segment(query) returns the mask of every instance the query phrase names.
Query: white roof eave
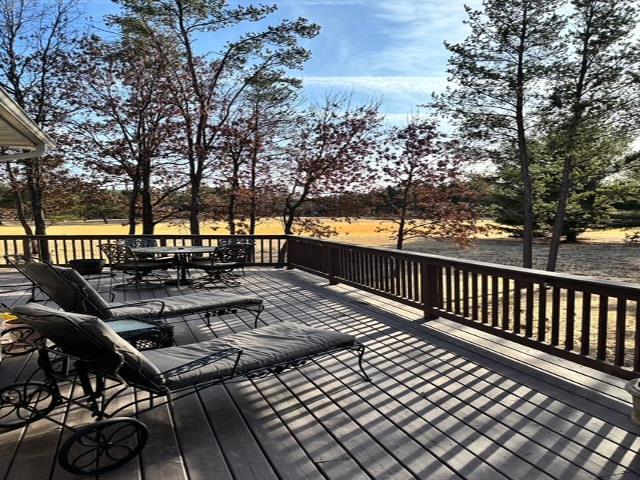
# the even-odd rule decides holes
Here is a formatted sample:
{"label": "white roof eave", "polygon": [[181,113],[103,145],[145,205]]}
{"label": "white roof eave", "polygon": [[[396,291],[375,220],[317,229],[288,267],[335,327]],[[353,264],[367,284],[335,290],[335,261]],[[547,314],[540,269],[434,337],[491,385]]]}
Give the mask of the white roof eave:
{"label": "white roof eave", "polygon": [[4,90],[0,87],[0,147],[6,147],[14,149],[30,150],[27,152],[0,156],[0,161],[10,161],[31,158],[39,156],[49,149],[55,147],[55,143],[32,121],[20,106],[16,104]]}

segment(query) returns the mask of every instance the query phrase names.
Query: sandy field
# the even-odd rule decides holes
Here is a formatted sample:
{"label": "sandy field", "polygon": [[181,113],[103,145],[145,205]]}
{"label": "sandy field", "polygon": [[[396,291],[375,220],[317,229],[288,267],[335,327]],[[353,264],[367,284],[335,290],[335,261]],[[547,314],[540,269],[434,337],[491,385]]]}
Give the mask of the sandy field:
{"label": "sandy field", "polygon": [[[623,245],[624,235],[633,230],[625,229],[611,229],[585,232],[579,243],[562,245],[558,270],[569,273],[630,282],[640,283],[640,248]],[[450,242],[427,239],[408,240],[405,249],[441,255],[459,257],[510,265],[520,265],[521,248],[520,241],[508,238],[502,233],[495,230],[486,237],[477,238],[471,247],[464,249],[458,248]],[[381,227],[390,226],[390,222],[383,222],[373,219],[362,219],[350,223],[325,220],[338,230],[339,234],[332,239],[358,244],[393,248],[394,244],[388,233],[376,231]],[[65,223],[49,226],[48,233],[54,235],[77,235],[126,234],[127,226],[115,220],[107,224],[98,221]],[[282,224],[276,218],[262,221],[258,228],[258,234],[282,234]],[[188,226],[184,224],[159,224],[155,233],[162,234],[188,234]],[[544,268],[546,257],[547,247],[544,242],[538,242],[535,248],[535,264],[537,268]],[[224,234],[228,231],[222,223],[203,225],[203,233]],[[20,235],[24,233],[19,225],[0,226],[0,235]]]}

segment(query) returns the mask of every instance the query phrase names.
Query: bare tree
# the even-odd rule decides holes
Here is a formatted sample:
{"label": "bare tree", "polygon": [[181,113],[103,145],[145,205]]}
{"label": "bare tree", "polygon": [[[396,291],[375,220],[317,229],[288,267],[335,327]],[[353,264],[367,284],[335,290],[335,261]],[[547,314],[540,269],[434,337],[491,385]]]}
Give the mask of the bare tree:
{"label": "bare tree", "polygon": [[[79,14],[77,0],[0,0],[0,83],[12,96],[19,105],[28,112],[36,123],[54,138],[71,112],[67,97],[74,82],[71,68],[73,56],[77,49],[79,36],[76,29]],[[19,168],[12,171],[14,186],[19,180],[16,175],[22,175],[27,188],[36,235],[46,234],[46,225],[43,199],[47,174],[52,174],[60,158],[44,157],[23,162]],[[19,189],[16,189],[16,206],[19,210],[18,217],[27,219],[23,203],[19,196]]]}
{"label": "bare tree", "polygon": [[315,219],[301,219],[300,214],[301,208],[315,197],[346,192],[371,180],[374,174],[370,164],[370,158],[376,149],[381,121],[377,103],[356,107],[350,106],[350,98],[327,98],[324,104],[310,108],[300,116],[293,126],[285,153],[285,157],[279,180],[284,196],[282,216],[285,234],[304,232],[319,236],[324,236],[334,234]]}
{"label": "bare tree", "polygon": [[385,136],[379,153],[381,168],[386,181],[387,219],[393,223],[393,227],[381,227],[378,231],[388,231],[396,241],[396,249],[402,249],[406,239],[425,237],[451,238],[459,245],[467,245],[474,234],[481,231],[476,222],[476,213],[469,201],[474,196],[461,172],[462,161],[452,148],[448,148],[438,131],[437,125],[431,120],[417,117],[410,120],[406,126],[391,128]]}
{"label": "bare tree", "polygon": [[300,68],[310,53],[296,44],[299,38],[311,38],[318,33],[319,28],[303,19],[283,21],[260,32],[242,35],[238,40],[229,42],[217,51],[198,52],[196,45],[198,35],[220,31],[234,25],[263,20],[276,10],[274,6],[246,6],[228,7],[226,2],[213,2],[205,0],[123,0],[124,14],[112,20],[145,33],[154,38],[160,33],[169,38],[178,49],[178,56],[172,59],[177,75],[174,83],[173,102],[177,105],[183,124],[183,151],[188,163],[190,196],[189,220],[191,234],[200,234],[203,183],[213,162],[212,153],[221,131],[231,115],[232,109],[250,82],[266,71],[279,71],[283,77],[286,70]]}
{"label": "bare tree", "polygon": [[74,130],[79,141],[77,147],[82,153],[82,164],[112,178],[116,185],[123,183],[123,176],[130,186],[128,215],[130,235],[136,232],[138,205],[140,204],[143,235],[153,233],[156,224],[169,218],[180,210],[164,205],[174,194],[187,186],[188,181],[180,171],[180,157],[173,150],[178,138],[175,106],[165,100],[170,94],[170,85],[175,77],[164,57],[148,44],[145,38],[125,31],[117,42],[110,44],[96,38],[87,41],[79,70],[83,87],[74,98],[80,110],[76,116]]}

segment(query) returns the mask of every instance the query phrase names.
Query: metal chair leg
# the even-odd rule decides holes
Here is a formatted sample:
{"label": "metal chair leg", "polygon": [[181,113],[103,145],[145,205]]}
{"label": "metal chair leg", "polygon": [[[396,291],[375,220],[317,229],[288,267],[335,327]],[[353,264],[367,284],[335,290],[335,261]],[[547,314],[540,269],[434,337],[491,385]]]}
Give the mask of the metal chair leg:
{"label": "metal chair leg", "polygon": [[358,364],[360,372],[359,371],[360,375],[365,382],[371,382],[371,379],[366,372],[364,368],[363,359],[365,351],[365,346],[360,344],[352,348],[356,353],[358,357]]}

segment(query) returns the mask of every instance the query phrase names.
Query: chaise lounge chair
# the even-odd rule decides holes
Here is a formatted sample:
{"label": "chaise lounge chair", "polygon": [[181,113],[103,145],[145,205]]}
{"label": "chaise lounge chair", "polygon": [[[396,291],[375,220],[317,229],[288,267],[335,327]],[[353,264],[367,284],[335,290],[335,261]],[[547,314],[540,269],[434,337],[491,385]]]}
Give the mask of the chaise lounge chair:
{"label": "chaise lounge chair", "polygon": [[[139,352],[116,335],[106,323],[95,317],[56,311],[42,306],[33,304],[12,309],[21,320],[55,343],[56,350],[39,345],[39,364],[44,374],[44,381],[37,381],[35,373],[24,382],[0,387],[0,427],[15,428],[46,418],[74,432],[64,440],[58,453],[58,460],[63,468],[74,474],[98,475],[117,468],[136,457],[143,449],[148,437],[147,427],[138,420],[124,415],[134,407],[139,414],[216,384],[261,377],[301,367],[310,360],[345,350],[356,353],[362,377],[369,381],[362,364],[364,348],[353,336],[333,331],[326,331],[290,323],[280,323],[199,343],[144,352]],[[66,404],[88,409],[97,420],[84,426],[72,425],[49,414],[57,407]],[[136,395],[132,401],[112,401],[129,392],[130,386],[148,392],[148,396]],[[71,392],[72,397],[66,397],[63,392]],[[77,388],[61,388],[70,384]]]}
{"label": "chaise lounge chair", "polygon": [[249,312],[254,316],[254,328],[258,323],[260,314],[264,308],[262,299],[258,297],[219,292],[200,292],[132,302],[116,303],[109,303],[79,274],[72,269],[54,266],[49,263],[19,256],[6,257],[8,262],[23,274],[65,311],[69,312],[94,315],[105,321],[128,319],[144,320],[149,319],[156,319],[199,313],[204,314],[208,327],[212,315],[221,315],[242,310]]}

